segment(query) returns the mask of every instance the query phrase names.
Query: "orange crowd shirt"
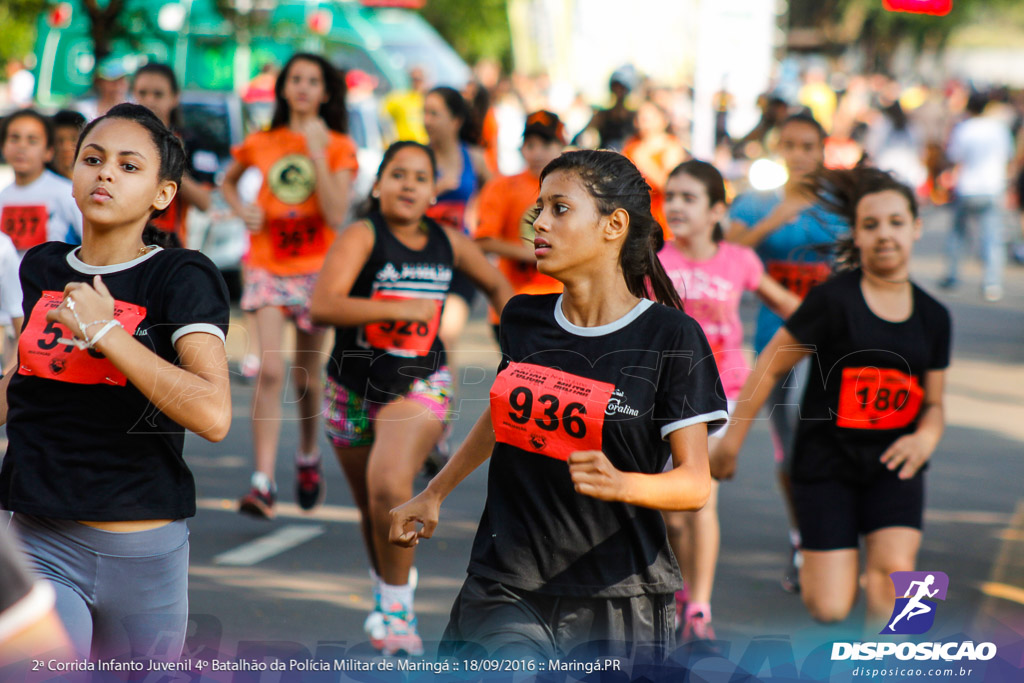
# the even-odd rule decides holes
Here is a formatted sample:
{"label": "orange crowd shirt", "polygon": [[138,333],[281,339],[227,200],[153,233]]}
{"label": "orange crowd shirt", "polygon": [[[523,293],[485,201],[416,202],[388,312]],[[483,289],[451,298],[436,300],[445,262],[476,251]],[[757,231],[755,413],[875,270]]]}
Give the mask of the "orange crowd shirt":
{"label": "orange crowd shirt", "polygon": [[181,241],[182,246],[187,246],[187,224],[186,219],[188,206],[181,195],[181,190],[179,186],[178,192],[164,213],[150,220],[151,224],[162,231],[176,234]]}
{"label": "orange crowd shirt", "polygon": [[[478,209],[479,222],[475,235],[477,239],[488,237],[517,244],[524,243],[521,228],[525,214],[536,205],[539,191],[539,178],[527,172],[511,176],[503,176],[493,179],[484,186],[479,196]],[[513,286],[517,293],[544,293],[561,292],[562,286],[559,281],[538,272],[535,264],[499,256],[499,268]]]}
{"label": "orange crowd shirt", "polygon": [[[666,242],[673,241],[673,236],[667,225],[664,209],[664,188],[656,185],[653,181],[645,176],[645,179],[651,187],[651,209],[652,215],[662,228],[663,236]],[[635,163],[636,153],[641,141],[639,137],[634,136],[625,143],[621,153]],[[654,160],[666,172],[670,172],[672,168],[667,168],[664,159],[664,150],[655,155]],[[679,144],[675,136],[670,136],[671,144]]]}
{"label": "orange crowd shirt", "polygon": [[498,123],[494,108],[492,107],[488,109],[483,121],[481,135],[479,143],[483,151],[483,155],[486,163],[491,173],[496,174],[499,172],[498,160],[498,137],[499,133],[498,128]]}
{"label": "orange crowd shirt", "polygon": [[[256,201],[265,214],[264,227],[250,235],[249,265],[280,276],[303,275],[318,272],[336,233],[326,224],[316,199],[317,175],[304,136],[284,126],[250,135],[232,153],[237,162],[247,167],[252,166],[260,170],[264,179]],[[355,143],[347,136],[330,130],[326,153],[327,164],[332,173],[346,169],[352,170],[353,180],[358,167]]]}

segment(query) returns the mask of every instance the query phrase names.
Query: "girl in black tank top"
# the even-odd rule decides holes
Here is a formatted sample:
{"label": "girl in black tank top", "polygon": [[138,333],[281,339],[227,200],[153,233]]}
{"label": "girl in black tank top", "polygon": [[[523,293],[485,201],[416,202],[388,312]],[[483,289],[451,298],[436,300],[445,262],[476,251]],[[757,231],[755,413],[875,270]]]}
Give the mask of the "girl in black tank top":
{"label": "girl in black tank top", "polygon": [[[430,148],[405,140],[388,148],[377,174],[368,219],[350,225],[332,245],[312,296],[311,311],[315,323],[336,325],[336,343],[329,366],[325,401],[328,433],[361,513],[363,531],[374,581],[374,608],[364,626],[373,645],[387,654],[423,654],[422,642],[417,633],[412,599],[415,579],[410,576],[415,552],[389,544],[390,509],[411,497],[413,481],[448,420],[450,379],[444,347],[437,335],[444,301],[455,269],[464,273],[486,294],[499,312],[514,290],[468,237],[442,228],[424,215],[435,196],[436,163]],[[401,424],[401,429],[385,429],[383,423]]]}

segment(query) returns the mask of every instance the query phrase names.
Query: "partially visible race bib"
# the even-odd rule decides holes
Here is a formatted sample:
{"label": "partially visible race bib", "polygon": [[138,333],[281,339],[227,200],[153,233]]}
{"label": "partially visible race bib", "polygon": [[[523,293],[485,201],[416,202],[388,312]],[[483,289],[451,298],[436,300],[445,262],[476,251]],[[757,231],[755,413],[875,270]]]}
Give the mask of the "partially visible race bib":
{"label": "partially visible race bib", "polygon": [[47,233],[48,211],[47,207],[42,205],[35,205],[31,206],[4,206],[0,215],[0,230],[9,236],[18,251],[25,251],[47,241]]}
{"label": "partially visible race bib", "polygon": [[774,260],[767,263],[767,271],[770,276],[799,297],[803,299],[811,288],[827,280],[831,273],[829,264],[822,262],[806,262],[778,261]]}
{"label": "partially visible race bib", "polygon": [[[366,342],[372,347],[397,355],[421,357],[427,355],[433,346],[440,325],[442,304],[440,300],[435,300],[436,310],[430,321],[426,322],[404,321],[386,321],[368,324],[364,329]],[[412,297],[404,297],[377,291],[371,296],[371,300],[386,301],[407,301]]]}
{"label": "partially visible race bib", "polygon": [[490,391],[491,418],[497,441],[528,451],[565,461],[575,451],[602,450],[602,433],[606,410],[615,387],[611,384],[528,363],[510,363],[497,377]]}
{"label": "partially visible race bib", "polygon": [[464,225],[466,204],[464,202],[452,201],[439,201],[428,209],[425,214],[444,227],[448,227],[461,232],[466,232]]}
{"label": "partially visible race bib", "polygon": [[285,261],[296,258],[326,254],[328,248],[325,229],[321,221],[314,217],[299,217],[272,219],[268,221],[268,227],[272,243],[273,255],[276,260]]}
{"label": "partially visible race bib", "polygon": [[890,368],[862,367],[843,369],[836,426],[845,428],[883,430],[903,428],[913,423],[919,413],[924,394],[915,377]]}
{"label": "partially visible race bib", "polygon": [[[19,374],[77,384],[101,384],[125,386],[128,380],[109,360],[98,351],[93,349],[84,350],[72,345],[59,344],[58,338],[72,339],[72,333],[59,323],[46,321],[46,314],[60,306],[63,300],[63,292],[44,291],[34,307],[19,339]],[[146,308],[121,301],[115,301],[114,316],[129,334],[134,334],[142,320],[146,317]]]}

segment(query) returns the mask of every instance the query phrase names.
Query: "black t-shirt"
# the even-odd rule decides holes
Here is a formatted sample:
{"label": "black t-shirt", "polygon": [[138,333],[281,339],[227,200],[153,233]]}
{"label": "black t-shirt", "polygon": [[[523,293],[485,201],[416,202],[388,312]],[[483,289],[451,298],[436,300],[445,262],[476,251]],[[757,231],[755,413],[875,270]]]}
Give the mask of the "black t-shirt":
{"label": "black t-shirt", "polygon": [[427,245],[419,250],[410,249],[394,236],[381,215],[375,212],[367,217],[376,237],[371,254],[352,286],[350,296],[381,300],[426,299],[436,301],[436,313],[430,322],[384,321],[356,327],[338,327],[332,357],[327,369],[328,375],[356,394],[375,402],[386,403],[407,392],[415,379],[428,377],[446,363],[446,353],[438,333],[444,301],[452,280],[454,255],[451,244],[443,229],[431,219],[424,218],[423,225],[428,235]]}
{"label": "black t-shirt", "polygon": [[95,521],[184,518],[195,514],[195,490],[193,477],[182,457],[184,429],[153,406],[102,354],[59,343],[57,339],[72,337],[61,325],[46,322],[45,313],[60,304],[67,282],[90,282],[99,273],[116,301],[115,315],[134,338],[166,361],[178,363],[174,344],[181,336],[194,332],[210,333],[224,339],[229,321],[229,301],[223,278],[207,257],[191,249],[154,250],[128,263],[102,267],[90,266],[77,259],[76,247],[52,241],[28,251],[20,268],[25,326],[19,342],[19,369],[8,385],[8,449],[0,471],[0,503],[8,510],[55,518]]}
{"label": "black t-shirt", "polygon": [[881,319],[870,310],[861,291],[861,270],[841,274],[811,290],[800,307],[784,325],[800,343],[814,347],[811,373],[803,399],[794,450],[793,480],[810,481],[834,478],[863,483],[884,470],[879,457],[898,437],[914,432],[922,409],[926,371],[947,368],[950,356],[951,323],[947,308],[913,284],[913,311],[906,321],[892,322]]}
{"label": "black t-shirt", "polygon": [[644,299],[622,319],[602,327],[582,328],[571,324],[561,312],[561,294],[515,296],[501,313],[500,340],[503,357],[491,394],[491,414],[497,442],[490,461],[487,500],[472,551],[469,572],[522,589],[546,594],[608,598],[672,592],[681,587],[678,567],[668,544],[660,511],[619,503],[608,503],[575,492],[565,460],[573,450],[601,450],[619,470],[652,474],[661,473],[670,456],[668,433],[695,423],[707,422],[711,432],[727,419],[725,398],[716,392],[719,376],[713,353],[699,325],[683,312]]}

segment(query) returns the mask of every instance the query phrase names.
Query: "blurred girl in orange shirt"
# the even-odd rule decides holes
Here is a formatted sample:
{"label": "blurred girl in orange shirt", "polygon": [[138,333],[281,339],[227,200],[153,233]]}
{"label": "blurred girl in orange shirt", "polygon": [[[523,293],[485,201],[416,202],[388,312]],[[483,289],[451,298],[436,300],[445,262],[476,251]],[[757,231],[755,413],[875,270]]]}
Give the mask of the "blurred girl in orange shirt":
{"label": "blurred girl in orange shirt", "polygon": [[[299,53],[289,60],[275,82],[276,105],[270,129],[252,134],[233,152],[235,161],[227,171],[223,189],[225,199],[251,230],[251,244],[241,305],[244,311],[255,311],[258,342],[263,355],[252,407],[255,469],[249,493],[240,500],[240,511],[257,517],[273,518],[276,493],[274,474],[280,432],[281,396],[286,372],[282,350],[284,325],[289,319],[296,325],[296,347],[292,363],[294,387],[299,396],[300,444],[295,458],[297,502],[305,510],[320,504],[324,493],[320,455],[316,445],[321,393],[321,353],[326,329],[313,325],[309,312],[309,298],[326,254],[348,212],[351,184],[357,171],[356,146],[346,134],[345,84],[338,71],[319,55]],[[238,181],[249,166],[258,167],[264,179],[255,204],[243,204],[238,195]]]}

